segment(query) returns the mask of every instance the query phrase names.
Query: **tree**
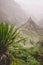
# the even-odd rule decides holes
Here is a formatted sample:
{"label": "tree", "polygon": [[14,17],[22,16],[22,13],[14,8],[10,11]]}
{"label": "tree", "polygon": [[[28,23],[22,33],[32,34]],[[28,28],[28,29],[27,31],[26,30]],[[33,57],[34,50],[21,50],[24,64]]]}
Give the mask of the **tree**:
{"label": "tree", "polygon": [[18,40],[16,40],[16,38],[19,34],[19,30],[14,28],[16,27],[13,25],[8,25],[7,23],[3,22],[1,23],[0,24],[0,65],[10,65],[10,63],[12,60],[13,59],[14,61],[13,54],[12,56],[9,52],[9,47],[13,44],[19,43],[20,42],[26,38],[21,38]]}

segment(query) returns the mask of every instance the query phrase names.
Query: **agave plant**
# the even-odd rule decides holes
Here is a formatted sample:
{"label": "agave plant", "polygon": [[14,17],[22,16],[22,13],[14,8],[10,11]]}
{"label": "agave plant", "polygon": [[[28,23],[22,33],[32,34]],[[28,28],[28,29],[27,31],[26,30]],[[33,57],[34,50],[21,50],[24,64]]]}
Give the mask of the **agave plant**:
{"label": "agave plant", "polygon": [[0,24],[0,65],[10,65],[11,59],[11,58],[10,54],[8,50],[11,45],[14,44],[21,42],[23,39],[24,41],[24,38],[20,38],[20,39],[15,41],[15,40],[19,33],[18,29],[17,28],[16,30],[14,25],[8,25],[7,23],[3,22],[1,23]]}

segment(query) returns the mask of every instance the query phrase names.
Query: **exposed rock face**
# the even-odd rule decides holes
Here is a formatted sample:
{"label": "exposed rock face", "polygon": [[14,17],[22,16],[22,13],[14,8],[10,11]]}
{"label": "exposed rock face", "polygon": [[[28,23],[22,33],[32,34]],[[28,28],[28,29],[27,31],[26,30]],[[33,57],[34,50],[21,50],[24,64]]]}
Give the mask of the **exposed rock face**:
{"label": "exposed rock face", "polygon": [[39,21],[39,25],[43,28],[43,18]]}
{"label": "exposed rock face", "polygon": [[35,35],[43,36],[43,28],[40,27],[36,24],[35,23],[32,19],[33,18],[29,18],[27,22],[21,26],[22,30],[23,32],[24,30],[24,33],[31,35],[31,34],[37,36]]}

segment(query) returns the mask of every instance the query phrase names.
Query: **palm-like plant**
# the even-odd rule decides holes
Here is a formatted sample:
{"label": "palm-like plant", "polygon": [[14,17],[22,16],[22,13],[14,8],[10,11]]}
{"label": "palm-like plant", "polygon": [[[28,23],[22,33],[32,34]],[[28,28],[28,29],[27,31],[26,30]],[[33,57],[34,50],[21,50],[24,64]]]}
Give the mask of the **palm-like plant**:
{"label": "palm-like plant", "polygon": [[10,59],[11,61],[10,57],[10,53],[8,52],[8,48],[13,44],[21,42],[21,41],[25,39],[23,38],[22,38],[16,41],[15,40],[19,33],[18,29],[14,29],[16,28],[12,25],[9,26],[7,23],[3,22],[1,23],[0,24],[0,65],[10,65]]}

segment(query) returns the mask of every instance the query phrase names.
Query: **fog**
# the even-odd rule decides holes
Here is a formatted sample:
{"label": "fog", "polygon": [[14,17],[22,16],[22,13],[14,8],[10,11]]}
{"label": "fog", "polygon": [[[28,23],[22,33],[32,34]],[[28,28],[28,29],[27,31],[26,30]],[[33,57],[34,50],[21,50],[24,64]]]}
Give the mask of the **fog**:
{"label": "fog", "polygon": [[19,2],[19,4],[22,8],[23,9],[24,9],[27,14],[28,15],[29,15],[37,19],[38,20],[37,24],[39,21],[39,20],[43,18],[43,0],[15,0],[18,4]]}

